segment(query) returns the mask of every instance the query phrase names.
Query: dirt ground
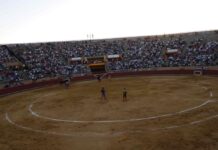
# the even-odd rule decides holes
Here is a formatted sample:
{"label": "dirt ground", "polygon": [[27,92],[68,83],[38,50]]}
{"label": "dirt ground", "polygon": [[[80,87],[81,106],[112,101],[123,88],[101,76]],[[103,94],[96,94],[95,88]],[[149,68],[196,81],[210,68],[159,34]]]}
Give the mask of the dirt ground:
{"label": "dirt ground", "polygon": [[[205,76],[201,77],[187,76],[154,76],[152,77],[131,77],[110,79],[106,79],[101,82],[93,81],[88,81],[72,83],[68,89],[62,85],[58,85],[24,92],[4,97],[0,97],[0,150],[99,150],[199,150],[218,150],[218,77],[209,77]],[[107,102],[101,99],[100,91],[101,87],[105,87],[107,95]],[[122,102],[122,93],[124,86],[128,92],[128,98],[127,102]]]}

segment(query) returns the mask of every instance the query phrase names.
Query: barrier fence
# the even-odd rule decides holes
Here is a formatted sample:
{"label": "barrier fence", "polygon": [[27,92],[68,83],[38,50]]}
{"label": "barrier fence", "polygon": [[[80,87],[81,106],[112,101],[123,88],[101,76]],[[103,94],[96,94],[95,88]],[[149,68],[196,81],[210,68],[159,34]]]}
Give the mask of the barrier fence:
{"label": "barrier fence", "polygon": [[[194,70],[195,69],[165,69],[167,70],[162,69],[160,70],[150,70],[138,71],[120,72],[115,72],[109,73],[110,77],[114,78],[118,77],[131,76],[142,76],[161,75],[192,75]],[[43,81],[39,81],[25,84],[14,87],[12,87],[4,88],[0,89],[0,96],[6,95],[23,91],[48,86],[59,84],[61,81],[61,79],[51,79],[49,80]],[[95,77],[91,75],[86,75],[88,76],[78,76],[73,78],[72,81],[73,82],[85,80],[91,80],[95,79]],[[203,70],[203,75],[218,75],[218,70],[214,69],[210,69],[206,70]]]}

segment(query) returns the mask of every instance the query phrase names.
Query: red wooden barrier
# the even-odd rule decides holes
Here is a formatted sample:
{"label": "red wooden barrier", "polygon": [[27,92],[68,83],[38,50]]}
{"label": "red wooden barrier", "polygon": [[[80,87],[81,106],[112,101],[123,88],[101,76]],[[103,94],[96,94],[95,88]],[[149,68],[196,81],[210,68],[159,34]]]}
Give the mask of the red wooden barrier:
{"label": "red wooden barrier", "polygon": [[59,83],[60,80],[58,79],[52,79],[47,81],[35,82],[31,83],[22,85],[19,86],[6,88],[0,89],[0,96],[3,95],[8,95],[8,94],[22,91],[26,90],[31,89],[42,87],[52,85]]}
{"label": "red wooden barrier", "polygon": [[[171,69],[166,70],[162,69],[160,70],[148,70],[144,71],[126,72],[118,72],[110,73],[110,76],[113,77],[133,76],[143,76],[160,75],[189,75],[193,74],[193,70],[191,69],[177,69],[169,70]],[[22,91],[37,88],[52,85],[58,84],[60,81],[60,79],[52,79],[50,80],[26,84],[15,87],[6,88],[0,89],[0,96]],[[96,78],[95,77],[91,75],[86,75],[88,76],[78,76],[73,78],[73,81],[92,80]],[[218,70],[204,70],[203,73],[205,75],[218,75]]]}

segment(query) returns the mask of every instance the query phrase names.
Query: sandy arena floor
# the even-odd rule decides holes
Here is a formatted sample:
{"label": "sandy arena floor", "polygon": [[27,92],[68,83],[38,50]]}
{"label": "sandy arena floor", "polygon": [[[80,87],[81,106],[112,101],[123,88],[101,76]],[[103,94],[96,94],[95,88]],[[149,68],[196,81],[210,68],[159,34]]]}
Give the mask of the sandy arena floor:
{"label": "sandy arena floor", "polygon": [[[218,77],[170,76],[155,76],[151,77],[134,77],[111,79],[104,80],[100,83],[96,81],[88,81],[72,83],[69,89],[64,88],[64,86],[60,85],[28,91],[0,98],[0,150],[124,150],[214,150],[218,150]],[[100,90],[103,85],[107,91],[108,101],[102,101],[100,97]],[[128,102],[122,102],[122,90],[125,86],[128,91]]]}

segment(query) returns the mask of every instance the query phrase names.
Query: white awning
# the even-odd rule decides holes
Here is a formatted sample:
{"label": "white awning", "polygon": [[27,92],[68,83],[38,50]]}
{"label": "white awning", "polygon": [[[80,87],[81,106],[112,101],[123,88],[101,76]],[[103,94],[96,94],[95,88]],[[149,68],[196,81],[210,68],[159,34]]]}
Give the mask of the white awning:
{"label": "white awning", "polygon": [[167,54],[172,53],[178,53],[178,49],[167,49],[166,53],[169,53]]}
{"label": "white awning", "polygon": [[69,59],[72,61],[81,61],[81,57],[76,57],[74,58]]}
{"label": "white awning", "polygon": [[119,58],[121,56],[119,54],[115,54],[113,55],[109,55],[106,57],[110,59],[113,58]]}

